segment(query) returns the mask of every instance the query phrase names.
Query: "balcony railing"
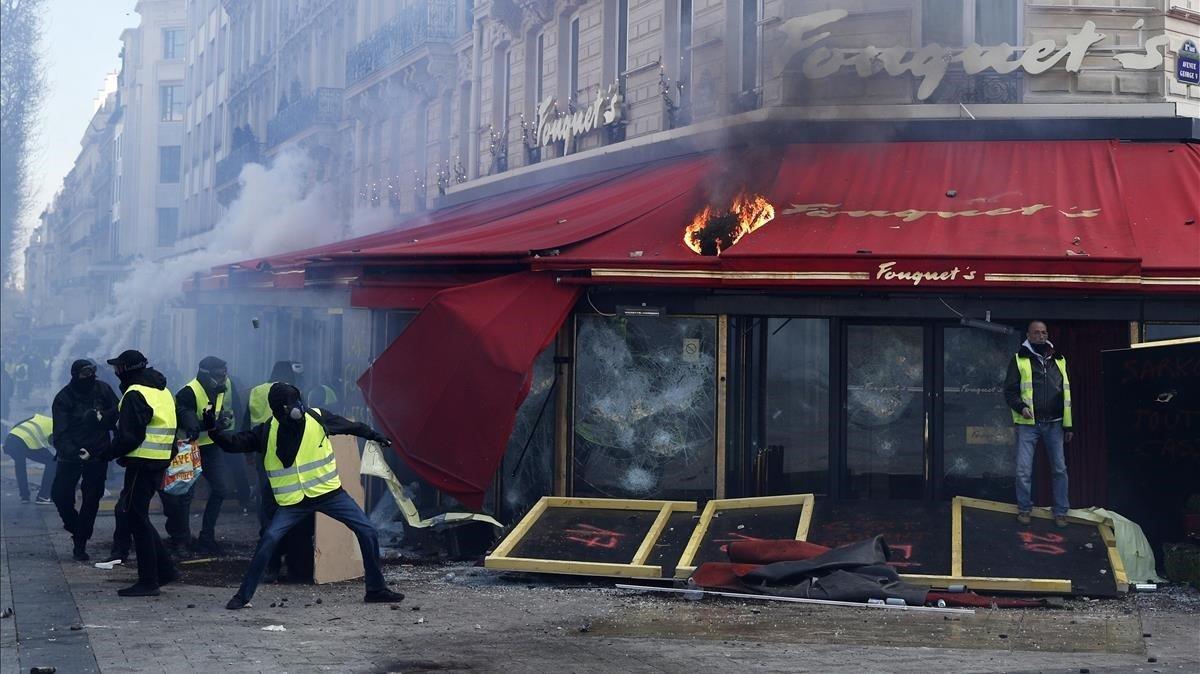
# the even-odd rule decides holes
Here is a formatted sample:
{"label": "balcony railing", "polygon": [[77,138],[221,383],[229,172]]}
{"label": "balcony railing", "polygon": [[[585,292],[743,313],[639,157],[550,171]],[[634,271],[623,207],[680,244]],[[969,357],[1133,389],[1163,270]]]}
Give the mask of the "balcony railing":
{"label": "balcony railing", "polygon": [[261,143],[253,142],[247,142],[231,151],[225,158],[216,163],[216,185],[220,186],[236,180],[240,174],[242,167],[248,163],[262,163]]}
{"label": "balcony railing", "polygon": [[346,59],[346,85],[351,86],[399,60],[423,45],[433,42],[448,42],[456,37],[457,29],[455,0],[425,0],[407,3],[400,13],[348,53]]}
{"label": "balcony railing", "polygon": [[311,94],[291,103],[268,122],[266,136],[268,148],[272,148],[307,129],[317,125],[338,123],[341,119],[343,90],[335,88],[318,88]]}

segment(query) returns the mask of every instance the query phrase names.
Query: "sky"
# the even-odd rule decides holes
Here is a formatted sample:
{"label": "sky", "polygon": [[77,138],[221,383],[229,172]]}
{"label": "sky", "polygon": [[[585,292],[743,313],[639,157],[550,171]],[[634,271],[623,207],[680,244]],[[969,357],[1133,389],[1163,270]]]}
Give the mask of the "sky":
{"label": "sky", "polygon": [[105,74],[119,69],[120,35],[125,28],[136,26],[139,16],[133,12],[136,0],[46,0],[41,50],[46,68],[47,89],[43,104],[39,132],[33,147],[37,148],[31,173],[36,192],[25,222],[36,225],[38,216],[57,192],[80,150],[80,142],[93,113],[93,100],[102,86]]}

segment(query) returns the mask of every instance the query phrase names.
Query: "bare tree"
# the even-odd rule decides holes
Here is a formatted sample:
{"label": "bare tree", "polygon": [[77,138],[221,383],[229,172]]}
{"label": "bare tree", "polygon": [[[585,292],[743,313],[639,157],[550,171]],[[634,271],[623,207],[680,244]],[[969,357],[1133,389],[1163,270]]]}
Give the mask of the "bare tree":
{"label": "bare tree", "polygon": [[6,283],[10,281],[8,267],[19,220],[25,213],[31,202],[32,190],[29,174],[31,144],[36,128],[38,112],[45,88],[45,79],[40,47],[43,0],[0,0],[0,275]]}

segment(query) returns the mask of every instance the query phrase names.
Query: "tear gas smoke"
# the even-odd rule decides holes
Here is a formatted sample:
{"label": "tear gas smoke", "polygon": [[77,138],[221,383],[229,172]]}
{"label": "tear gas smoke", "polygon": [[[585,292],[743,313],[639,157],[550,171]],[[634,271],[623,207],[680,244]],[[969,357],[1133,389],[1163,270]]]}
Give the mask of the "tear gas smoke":
{"label": "tear gas smoke", "polygon": [[[215,266],[325,244],[343,237],[343,218],[337,213],[332,184],[316,182],[316,163],[301,150],[290,148],[276,157],[270,168],[257,164],[247,164],[240,175],[241,193],[212,231],[195,243],[201,247],[176,257],[160,260],[137,260],[125,278],[114,285],[113,302],[104,314],[77,326],[69,332],[51,365],[52,382],[65,381],[67,363],[85,355],[76,352],[80,342],[89,338],[97,341],[97,346],[86,355],[94,359],[108,358],[126,348],[131,348],[140,320],[161,314],[175,300],[181,296],[183,283],[197,272],[206,272]],[[349,222],[344,229],[365,233],[387,225],[380,217]],[[165,355],[150,353],[151,366]],[[187,250],[189,242],[184,240],[177,247]]]}

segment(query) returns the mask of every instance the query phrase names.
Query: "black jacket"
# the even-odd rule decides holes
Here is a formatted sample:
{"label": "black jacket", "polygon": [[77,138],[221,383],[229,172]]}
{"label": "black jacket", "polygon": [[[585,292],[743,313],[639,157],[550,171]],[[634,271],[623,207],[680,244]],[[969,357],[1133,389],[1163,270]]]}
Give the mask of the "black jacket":
{"label": "black jacket", "polygon": [[[1064,356],[1056,352],[1050,346],[1049,357],[1045,360],[1027,346],[1023,344],[1016,353],[1016,357],[1031,360],[1035,421],[1052,421],[1062,419],[1064,415],[1064,392],[1063,379],[1058,367],[1052,360],[1064,360]],[[1006,404],[1019,415],[1024,406],[1020,396],[1020,374],[1015,359],[1009,361],[1004,386]]]}
{"label": "black jacket", "polygon": [[[116,419],[117,398],[110,386],[98,380],[94,380],[82,388],[74,381],[61,389],[52,402],[53,440],[59,462],[80,462],[79,449],[87,449],[90,455],[89,461],[102,461],[110,446],[110,432]],[[97,410],[102,414],[99,420],[96,415]]]}
{"label": "black jacket", "polygon": [[121,406],[116,425],[116,430],[108,456],[117,459],[120,465],[140,467],[153,470],[164,468],[169,464],[169,460],[155,460],[140,458],[124,458],[127,454],[139,447],[145,439],[145,430],[153,418],[153,409],[138,391],[128,392],[128,388],[133,385],[140,385],[165,390],[167,386],[166,378],[155,369],[147,367],[132,372],[122,379],[121,384],[122,393]]}
{"label": "black jacket", "polygon": [[[213,429],[208,432],[216,445],[226,452],[235,453],[266,453],[270,428],[272,419],[245,431],[229,433]],[[309,409],[304,418],[304,423],[320,423],[327,435],[352,435],[370,440],[383,441],[384,437],[366,424],[351,421],[331,412],[323,411],[319,412]],[[277,456],[285,467],[293,465],[302,439],[304,426],[297,423],[283,423],[280,428],[277,440]],[[342,490],[340,488],[312,500],[320,501],[330,498]]]}

